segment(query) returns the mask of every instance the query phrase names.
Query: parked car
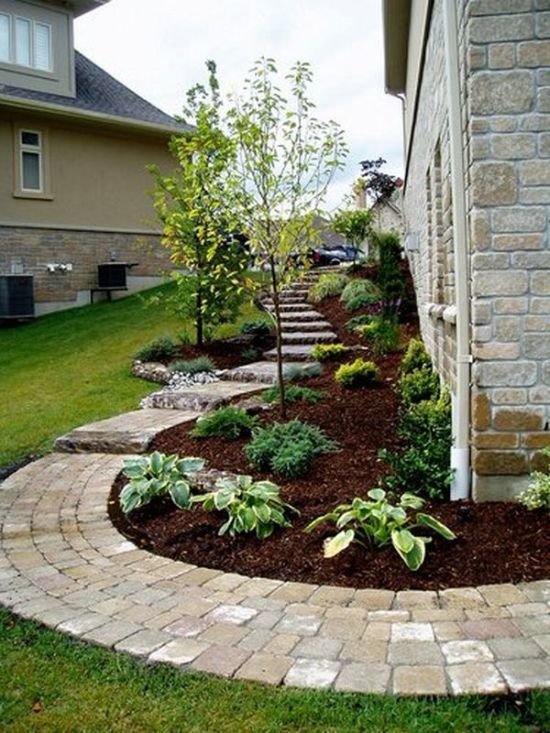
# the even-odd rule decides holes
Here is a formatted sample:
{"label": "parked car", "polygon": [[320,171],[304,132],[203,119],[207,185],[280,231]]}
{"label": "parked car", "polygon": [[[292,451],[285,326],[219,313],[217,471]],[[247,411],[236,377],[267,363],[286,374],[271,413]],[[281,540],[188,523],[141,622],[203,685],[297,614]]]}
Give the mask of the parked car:
{"label": "parked car", "polygon": [[318,266],[335,265],[343,263],[350,263],[355,262],[363,258],[364,254],[360,249],[351,245],[343,245],[333,249],[321,248],[317,248],[311,251],[311,258],[314,266]]}

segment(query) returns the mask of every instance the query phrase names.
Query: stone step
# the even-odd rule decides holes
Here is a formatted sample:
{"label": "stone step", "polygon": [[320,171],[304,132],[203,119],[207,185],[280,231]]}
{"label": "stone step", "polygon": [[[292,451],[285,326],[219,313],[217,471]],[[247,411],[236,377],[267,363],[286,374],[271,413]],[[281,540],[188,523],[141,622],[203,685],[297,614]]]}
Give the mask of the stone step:
{"label": "stone step", "polygon": [[287,331],[281,333],[283,344],[304,344],[327,343],[335,342],[337,338],[336,334],[331,331],[314,331],[306,332],[302,331],[294,332],[285,332]]}
{"label": "stone step", "polygon": [[[280,312],[287,311],[298,311],[309,310],[311,305],[301,298],[299,302],[282,302],[280,305]],[[264,301],[263,305],[266,309],[270,311],[274,310],[274,306],[272,301]]]}
{"label": "stone step", "polygon": [[[245,365],[232,369],[226,371],[220,375],[221,379],[230,381],[247,382],[253,381],[264,383],[264,385],[271,385],[277,383],[277,366],[274,360],[257,362]],[[295,377],[296,370],[300,370],[303,376],[307,376],[310,374],[317,374],[320,368],[319,362],[307,362],[309,363],[288,361],[283,364],[283,375],[285,379],[291,376]]]}
{"label": "stone step", "polygon": [[153,407],[174,410],[194,410],[200,413],[212,410],[227,404],[234,398],[243,395],[256,392],[264,388],[263,384],[255,382],[248,382],[244,383],[220,381],[194,387],[170,390],[163,390],[149,395],[149,402]]}
{"label": "stone step", "polygon": [[[281,348],[284,362],[293,360],[304,361],[310,360],[313,347],[313,344],[286,344]],[[277,356],[276,348],[271,350],[264,352],[263,356],[269,360],[276,360]]]}
{"label": "stone step", "polygon": [[192,421],[200,416],[200,412],[192,410],[178,412],[168,409],[142,409],[95,422],[80,427],[56,439],[55,444],[55,450],[71,453],[102,453],[119,454],[142,453],[146,451],[154,437],[160,432],[166,429],[185,422]]}
{"label": "stone step", "polygon": [[299,295],[292,293],[288,294],[284,293],[280,293],[280,301],[283,305],[299,303],[306,303],[306,298]]}
{"label": "stone step", "polygon": [[309,321],[305,320],[301,321],[296,320],[284,320],[283,323],[285,332],[292,331],[321,331],[330,330],[332,327],[328,321],[320,320],[313,320]]}
{"label": "stone step", "polygon": [[322,314],[312,309],[306,311],[284,312],[281,313],[281,320],[285,323],[288,321],[294,322],[299,321],[309,321],[322,320],[323,317]]}

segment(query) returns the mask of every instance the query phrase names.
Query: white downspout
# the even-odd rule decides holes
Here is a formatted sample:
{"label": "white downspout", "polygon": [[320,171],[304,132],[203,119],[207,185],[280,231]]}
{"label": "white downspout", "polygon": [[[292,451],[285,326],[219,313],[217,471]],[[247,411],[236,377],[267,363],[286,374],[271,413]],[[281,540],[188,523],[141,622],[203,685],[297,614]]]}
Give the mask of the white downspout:
{"label": "white downspout", "polygon": [[451,467],[455,470],[451,490],[451,499],[456,500],[470,497],[470,469],[469,448],[470,426],[470,366],[471,360],[469,330],[470,319],[469,296],[469,264],[467,244],[467,224],[462,129],[461,100],[456,0],[443,0],[446,68],[448,100],[453,220],[453,239],[455,274],[456,328],[457,351],[456,362],[456,393],[453,400],[453,432],[454,444],[451,450]]}

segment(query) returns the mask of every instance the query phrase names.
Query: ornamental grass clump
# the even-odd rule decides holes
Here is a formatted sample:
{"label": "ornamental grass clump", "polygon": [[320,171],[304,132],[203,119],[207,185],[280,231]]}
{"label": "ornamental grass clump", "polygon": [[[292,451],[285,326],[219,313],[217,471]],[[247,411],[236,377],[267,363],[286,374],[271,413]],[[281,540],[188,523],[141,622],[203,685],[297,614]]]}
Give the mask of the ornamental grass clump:
{"label": "ornamental grass clump", "polygon": [[206,356],[202,356],[188,360],[176,360],[169,365],[169,371],[172,373],[183,373],[191,375],[205,372],[209,373],[214,371],[216,367],[212,360]]}
{"label": "ornamental grass clump", "polygon": [[228,517],[217,533],[221,536],[228,533],[232,537],[237,534],[254,532],[259,539],[264,539],[270,536],[277,527],[287,527],[292,526],[284,514],[288,511],[298,512],[295,508],[283,501],[280,496],[280,488],[275,484],[269,481],[261,481],[253,482],[251,477],[247,475],[237,475],[236,477],[218,479],[212,492],[193,498],[192,502],[202,504],[202,508],[207,511],[224,511]]}
{"label": "ornamental grass clump", "polygon": [[292,478],[303,476],[309,469],[314,458],[318,455],[338,450],[337,444],[328,438],[322,430],[316,426],[295,419],[285,423],[275,423],[265,428],[255,428],[252,440],[245,448],[245,452],[252,466],[259,471],[271,471],[286,478]]}
{"label": "ornamental grass clump", "polygon": [[320,276],[317,282],[312,285],[308,292],[308,300],[313,303],[318,303],[329,297],[340,295],[349,282],[349,279],[346,275],[337,273],[325,273]]}
{"label": "ornamental grass clump", "polygon": [[205,463],[203,459],[195,457],[180,458],[176,455],[168,455],[155,451],[149,456],[141,456],[124,460],[122,475],[130,480],[121,491],[119,499],[122,511],[126,514],[148,504],[155,498],[162,497],[168,495],[179,509],[186,509],[190,506],[192,492],[196,485],[196,473],[204,468]]}
{"label": "ornamental grass clump", "polygon": [[[286,399],[290,402],[302,401],[310,403],[316,403],[326,399],[326,393],[319,390],[314,389],[297,385],[290,385],[286,387],[285,393]],[[279,400],[279,391],[278,387],[274,386],[262,393],[262,397],[265,402],[271,403]]]}
{"label": "ornamental grass clump", "polygon": [[248,414],[245,410],[238,408],[227,406],[218,409],[197,420],[196,426],[190,433],[191,437],[199,438],[218,437],[227,440],[236,440],[243,437],[249,437],[257,422],[257,418]]}
{"label": "ornamental grass clump", "polygon": [[321,362],[339,359],[342,356],[348,353],[349,349],[348,347],[341,343],[335,343],[333,344],[316,344],[311,351],[311,358]]}
{"label": "ornamental grass clump", "polygon": [[400,327],[398,322],[393,318],[386,318],[380,315],[373,317],[369,323],[357,327],[357,332],[362,336],[372,343],[372,348],[375,354],[380,355],[384,355],[399,350],[400,338]]}
{"label": "ornamental grass clump", "polygon": [[149,344],[137,351],[134,355],[134,359],[142,362],[153,361],[157,361],[161,359],[166,359],[174,357],[178,355],[179,351],[178,347],[170,337],[166,336],[162,336],[149,343]]}
{"label": "ornamental grass clump", "polygon": [[[548,472],[534,471],[531,475],[531,482],[526,490],[518,496],[518,501],[529,510],[542,509],[550,510],[550,462]],[[550,446],[541,451],[543,455],[550,461]]]}
{"label": "ornamental grass clump", "polygon": [[347,311],[354,311],[366,306],[372,305],[379,302],[381,298],[381,293],[377,285],[370,280],[366,279],[354,279],[348,283],[342,292],[341,301]]}
{"label": "ornamental grass clump", "polygon": [[[414,534],[414,530],[418,529],[434,531],[447,540],[455,540],[457,535],[433,516],[418,511],[424,504],[424,500],[417,496],[408,492],[401,495],[398,504],[393,505],[388,501],[384,490],[377,488],[367,492],[367,500],[357,497],[349,504],[339,505],[331,512],[315,519],[304,530],[309,533],[326,521],[334,522],[339,532],[324,542],[324,557],[330,558],[335,556],[355,542],[365,547],[383,547],[391,543],[410,571],[417,571],[425,560],[426,546],[432,538]],[[407,511],[412,509],[417,512],[414,518]]]}
{"label": "ornamental grass clump", "polygon": [[361,358],[357,358],[354,362],[348,364],[344,364],[339,367],[335,373],[334,377],[336,382],[347,388],[353,389],[372,385],[378,380],[378,369],[373,361],[366,361]]}

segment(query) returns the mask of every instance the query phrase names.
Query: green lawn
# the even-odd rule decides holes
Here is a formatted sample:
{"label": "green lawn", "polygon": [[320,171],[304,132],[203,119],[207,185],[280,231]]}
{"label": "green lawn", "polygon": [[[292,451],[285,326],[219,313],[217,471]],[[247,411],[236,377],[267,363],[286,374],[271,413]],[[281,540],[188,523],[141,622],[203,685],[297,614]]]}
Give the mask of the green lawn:
{"label": "green lawn", "polygon": [[[114,302],[82,307],[42,317],[31,323],[13,328],[0,330],[0,393],[3,399],[0,414],[0,466],[31,453],[41,453],[49,450],[56,436],[85,423],[136,408],[140,399],[154,388],[151,384],[130,376],[129,369],[131,357],[136,350],[158,336],[166,334],[176,338],[185,328],[185,323],[162,306],[146,304],[147,294],[138,294]],[[229,335],[237,330],[237,326],[223,326],[216,335]],[[243,318],[255,317],[255,308],[250,304],[243,309]]]}
{"label": "green lawn", "polygon": [[16,620],[5,612],[0,612],[0,729],[6,733],[142,733],[367,733],[523,733],[550,730],[550,695],[536,692],[517,705],[508,700],[472,697],[457,700],[411,699],[281,689],[181,672],[168,667],[148,668],[127,657],[79,643],[29,622]]}

